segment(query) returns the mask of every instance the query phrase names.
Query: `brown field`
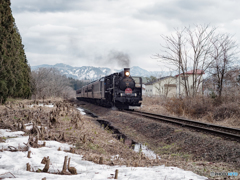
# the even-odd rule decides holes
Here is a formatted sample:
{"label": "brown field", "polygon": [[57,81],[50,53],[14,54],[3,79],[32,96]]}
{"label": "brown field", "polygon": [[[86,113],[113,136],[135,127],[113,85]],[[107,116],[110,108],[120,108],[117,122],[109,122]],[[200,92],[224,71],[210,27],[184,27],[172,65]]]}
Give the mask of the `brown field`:
{"label": "brown field", "polygon": [[[61,142],[66,142],[74,145],[75,148],[68,151],[83,155],[84,159],[98,163],[101,156],[103,159],[103,164],[112,165],[124,165],[137,167],[140,166],[149,166],[163,164],[159,161],[150,159],[140,152],[135,152],[126,145],[116,139],[112,135],[112,131],[107,128],[103,129],[93,118],[81,115],[80,112],[73,103],[68,102],[58,99],[48,99],[43,103],[47,105],[49,102],[54,104],[54,108],[50,108],[45,106],[40,106],[36,105],[44,102],[41,101],[37,102],[26,100],[12,100],[3,105],[0,106],[0,116],[3,121],[0,124],[0,128],[7,128],[13,130],[24,130],[27,135],[31,136],[32,140],[30,143],[34,147],[40,147],[40,145],[35,143],[37,136],[39,136],[39,140],[53,140]],[[22,124],[32,123],[36,124],[42,128],[33,127],[30,131],[23,129]],[[33,107],[30,108],[30,104],[34,104]],[[118,154],[118,158],[112,158]],[[46,132],[43,131],[47,128]]]}
{"label": "brown field", "polygon": [[[22,122],[25,124],[31,122],[39,125],[39,139],[44,140],[55,140],[61,142],[66,142],[74,145],[74,149],[69,149],[70,152],[84,155],[84,159],[98,163],[103,163],[109,165],[123,165],[135,167],[138,166],[152,166],[156,165],[175,166],[187,170],[209,177],[210,172],[238,172],[240,164],[240,160],[238,155],[240,147],[239,143],[224,140],[218,137],[206,134],[196,132],[176,126],[168,124],[163,124],[144,118],[131,115],[117,111],[74,100],[70,101],[64,101],[60,99],[51,99],[45,100],[46,104],[50,102],[54,104],[54,108],[40,107],[36,105],[31,108],[28,105],[40,103],[28,100],[11,100],[5,105],[0,106],[0,116],[3,121],[0,124],[0,128],[8,128],[14,130],[20,130]],[[111,130],[107,128],[103,129],[95,120],[102,119],[108,121],[121,132],[131,139],[145,145],[152,150],[161,158],[160,160],[154,159],[150,159],[141,152],[135,152],[122,142],[114,138]],[[178,113],[169,111],[166,105],[167,100],[156,98],[144,98],[142,110],[162,114],[180,116]],[[83,116],[75,107],[80,106],[98,115],[98,118]],[[33,147],[41,147],[41,145],[34,143],[36,139],[38,130],[34,129],[29,131],[25,130],[26,135],[30,135],[33,139],[31,143]],[[182,111],[181,116],[189,118],[193,116],[187,115],[186,111]],[[42,132],[43,127],[47,127],[46,132]],[[103,162],[99,162],[101,157],[103,158]],[[5,139],[0,139],[1,142]]]}

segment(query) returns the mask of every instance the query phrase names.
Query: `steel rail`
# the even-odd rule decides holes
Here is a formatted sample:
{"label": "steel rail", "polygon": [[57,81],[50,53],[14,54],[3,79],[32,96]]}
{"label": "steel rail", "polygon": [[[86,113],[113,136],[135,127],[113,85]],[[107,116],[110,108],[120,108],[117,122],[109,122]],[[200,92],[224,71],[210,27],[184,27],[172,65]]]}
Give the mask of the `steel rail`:
{"label": "steel rail", "polygon": [[139,111],[133,110],[135,111],[123,111],[125,112],[133,114],[140,115],[147,118],[156,119],[154,120],[159,120],[176,124],[186,127],[192,128],[216,134],[225,136],[239,140],[240,140],[240,129],[227,127],[223,126],[220,126],[208,123],[204,123],[202,122],[196,121],[180,118],[168,116],[158,114]]}

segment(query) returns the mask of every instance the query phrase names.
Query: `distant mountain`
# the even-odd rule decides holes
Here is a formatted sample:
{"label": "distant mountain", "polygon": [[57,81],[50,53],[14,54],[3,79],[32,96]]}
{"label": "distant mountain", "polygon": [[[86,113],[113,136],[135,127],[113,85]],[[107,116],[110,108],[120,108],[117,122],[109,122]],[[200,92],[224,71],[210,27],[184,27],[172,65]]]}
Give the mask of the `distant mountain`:
{"label": "distant mountain", "polygon": [[137,66],[133,66],[132,68],[131,66],[131,75],[134,76],[148,77],[153,76],[157,77],[166,76],[170,73],[166,71],[148,71]]}
{"label": "distant mountain", "polygon": [[[32,71],[36,70],[40,68],[54,68],[58,69],[61,73],[66,75],[67,77],[71,77],[75,79],[84,80],[95,80],[99,78],[110,74],[115,72],[119,72],[122,70],[120,69],[116,70],[118,69],[111,70],[110,68],[104,67],[83,66],[81,67],[72,67],[72,66],[61,63],[57,63],[59,64],[51,65],[45,64],[37,66],[32,66],[31,69]],[[153,76],[159,77],[160,75],[163,76],[167,75],[167,72],[165,71],[148,71],[137,66],[133,66],[132,68],[131,66],[131,75],[134,76],[148,77]]]}

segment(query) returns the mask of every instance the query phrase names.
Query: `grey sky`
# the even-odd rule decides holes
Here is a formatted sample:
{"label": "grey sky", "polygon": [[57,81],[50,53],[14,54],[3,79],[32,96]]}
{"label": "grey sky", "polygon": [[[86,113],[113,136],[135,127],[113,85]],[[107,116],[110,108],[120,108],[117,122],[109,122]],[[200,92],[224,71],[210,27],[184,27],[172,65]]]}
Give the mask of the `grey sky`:
{"label": "grey sky", "polygon": [[117,63],[108,60],[109,53],[113,52],[120,52],[127,55],[130,59],[130,66],[139,66],[148,70],[159,70],[164,68],[156,60],[150,57],[159,52],[162,41],[160,35],[169,34],[175,30],[173,29],[196,24],[207,24],[218,27],[219,31],[233,34],[238,41],[240,40],[240,12],[238,9],[240,6],[240,0],[163,0],[150,0],[146,1],[140,0],[67,0],[11,0],[11,7],[17,25],[20,31],[28,60],[31,66],[43,64],[50,64],[63,63],[74,66],[91,66],[118,67]]}

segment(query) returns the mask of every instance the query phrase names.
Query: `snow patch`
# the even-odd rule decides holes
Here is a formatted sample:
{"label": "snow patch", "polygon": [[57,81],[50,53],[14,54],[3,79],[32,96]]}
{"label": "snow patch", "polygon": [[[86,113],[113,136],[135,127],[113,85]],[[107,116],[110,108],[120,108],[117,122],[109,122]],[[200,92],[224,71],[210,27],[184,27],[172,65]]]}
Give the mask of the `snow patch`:
{"label": "snow patch", "polygon": [[140,144],[135,144],[134,149],[135,152],[140,152],[141,151],[145,155],[151,159],[155,159],[158,158],[155,153],[151,150],[147,148],[147,146]]}
{"label": "snow patch", "polygon": [[33,104],[28,107],[32,108],[34,106],[39,106],[46,107],[50,107],[51,108],[55,106],[52,104],[47,104],[49,105],[44,104],[40,104],[36,105],[37,104]]}
{"label": "snow patch", "polygon": [[24,132],[23,131],[19,131],[11,132],[11,130],[7,129],[0,129],[0,137],[16,137],[24,134]]}
{"label": "snow patch", "polygon": [[[118,177],[119,180],[140,180],[154,180],[158,179],[177,180],[188,179],[201,180],[205,180],[208,178],[201,176],[197,175],[192,172],[183,170],[175,167],[158,166],[152,167],[137,167],[115,166],[100,165],[95,163],[83,160],[81,155],[69,153],[64,151],[59,151],[57,150],[60,146],[62,150],[69,150],[71,146],[65,143],[61,143],[54,141],[46,141],[46,147],[36,148],[31,148],[31,158],[27,158],[27,152],[23,152],[19,151],[15,152],[5,151],[0,153],[0,179],[7,176],[10,178],[12,173],[16,177],[15,180],[37,180],[41,179],[45,177],[49,180],[82,179],[86,180],[88,179],[101,180],[110,179],[114,173],[117,168],[119,172]],[[71,166],[77,168],[77,175],[64,175],[52,174],[55,173],[61,172],[65,156],[71,157]],[[28,141],[28,136],[21,136],[23,137],[12,138],[8,139],[6,143],[0,143],[0,146],[6,147],[10,145],[16,147],[21,146]],[[41,164],[42,158],[49,156],[50,160],[50,164],[49,173],[37,173],[36,170],[44,168],[44,164]],[[10,133],[9,136],[14,136],[17,134],[15,132],[11,132],[8,130],[1,130],[1,133]],[[31,166],[31,168],[36,172],[30,172],[26,171],[26,165],[28,162]],[[118,157],[117,154],[114,158]],[[23,132],[19,133],[23,135]],[[41,141],[38,143],[42,143]]]}
{"label": "snow patch", "polygon": [[79,108],[77,108],[83,116],[84,115],[86,114],[83,109]]}

